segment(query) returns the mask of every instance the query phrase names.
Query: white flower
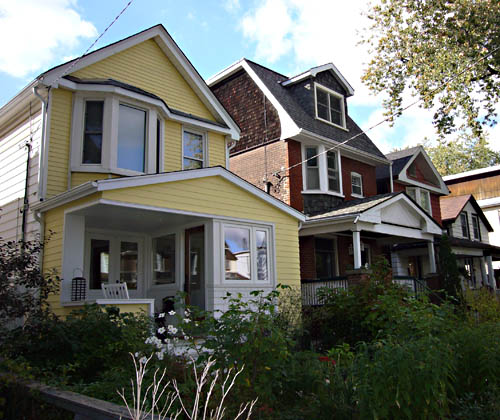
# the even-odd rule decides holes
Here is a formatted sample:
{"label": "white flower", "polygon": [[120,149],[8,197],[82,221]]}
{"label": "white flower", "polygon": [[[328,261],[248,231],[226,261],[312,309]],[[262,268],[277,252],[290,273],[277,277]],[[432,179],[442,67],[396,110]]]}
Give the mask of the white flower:
{"label": "white flower", "polygon": [[184,338],[186,340],[190,340],[193,338],[187,335],[185,335]]}
{"label": "white flower", "polygon": [[161,334],[163,334],[165,332],[165,328],[163,327],[162,327],[158,329],[158,333]]}
{"label": "white flower", "polygon": [[188,323],[192,321],[188,318],[186,318],[182,321],[185,323]]}
{"label": "white flower", "polygon": [[163,360],[164,356],[164,353],[162,352],[157,352],[156,354],[159,360]]}
{"label": "white flower", "polygon": [[187,318],[190,314],[190,313],[189,309],[186,309],[185,311],[185,315]]}
{"label": "white flower", "polygon": [[138,358],[140,354],[137,352],[133,355],[137,358]]}
{"label": "white flower", "polygon": [[160,313],[158,316],[158,318],[164,318],[165,317],[165,313]]}
{"label": "white flower", "polygon": [[172,325],[168,325],[168,331],[169,333],[174,335],[177,334],[178,330],[177,328],[176,328]]}
{"label": "white flower", "polygon": [[173,310],[172,310],[167,313],[171,316],[177,315],[175,314],[177,313]]}
{"label": "white flower", "polygon": [[147,362],[147,358],[145,356],[143,357],[138,361],[142,364],[145,364]]}

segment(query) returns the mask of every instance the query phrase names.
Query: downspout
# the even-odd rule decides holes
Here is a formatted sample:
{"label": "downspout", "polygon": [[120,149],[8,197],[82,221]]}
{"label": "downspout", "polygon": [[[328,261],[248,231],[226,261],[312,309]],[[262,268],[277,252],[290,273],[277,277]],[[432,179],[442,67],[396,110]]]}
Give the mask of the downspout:
{"label": "downspout", "polygon": [[38,92],[38,85],[33,88],[33,94],[41,101],[42,105],[42,128],[40,144],[38,175],[38,196],[40,201],[43,201],[44,197],[43,185],[44,179],[43,180],[44,166],[44,161],[46,137],[46,124],[47,102]]}
{"label": "downspout", "polygon": [[[34,217],[34,219],[38,222],[40,226],[40,230],[39,241],[40,243],[44,243],[45,239],[44,234],[45,225],[44,227],[44,219],[43,215],[39,212],[35,211],[34,213],[33,211]],[[39,260],[40,272],[44,273],[43,272],[43,264],[44,250],[44,246],[42,246],[39,255]]]}
{"label": "downspout", "polygon": [[26,142],[25,146],[27,149],[27,154],[25,178],[24,197],[23,203],[22,214],[21,240],[24,245],[24,243],[26,238],[26,234],[27,214],[29,206],[29,198],[28,193],[29,187],[30,165],[30,154],[32,150],[32,146],[31,143],[32,139],[30,136],[30,142]]}
{"label": "downspout", "polygon": [[229,170],[230,170],[230,151],[236,146],[237,142],[235,141],[234,140],[231,144],[226,147],[226,169]]}
{"label": "downspout", "polygon": [[392,160],[389,167],[390,177],[390,192],[392,193],[394,192],[393,179],[392,164],[393,166]]}

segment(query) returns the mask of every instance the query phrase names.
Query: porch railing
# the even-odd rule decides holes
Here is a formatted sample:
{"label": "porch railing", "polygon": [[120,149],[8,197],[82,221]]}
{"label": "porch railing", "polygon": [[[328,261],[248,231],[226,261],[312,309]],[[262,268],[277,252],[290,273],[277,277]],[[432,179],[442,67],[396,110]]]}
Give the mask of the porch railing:
{"label": "porch railing", "polygon": [[[318,291],[322,288],[348,290],[348,282],[346,277],[332,277],[334,278],[322,279],[307,279],[301,281],[302,303],[305,306],[317,306],[322,305],[322,303],[318,296]],[[396,284],[407,289],[411,294],[417,297],[430,292],[430,291],[425,282],[410,276],[394,276],[392,281]]]}
{"label": "porch railing", "polygon": [[302,296],[302,304],[305,306],[316,306],[321,305],[321,301],[318,297],[318,293],[319,289],[323,288],[334,289],[340,289],[347,290],[348,286],[347,279],[346,277],[332,277],[334,278],[322,279],[312,279],[302,280],[301,284]]}

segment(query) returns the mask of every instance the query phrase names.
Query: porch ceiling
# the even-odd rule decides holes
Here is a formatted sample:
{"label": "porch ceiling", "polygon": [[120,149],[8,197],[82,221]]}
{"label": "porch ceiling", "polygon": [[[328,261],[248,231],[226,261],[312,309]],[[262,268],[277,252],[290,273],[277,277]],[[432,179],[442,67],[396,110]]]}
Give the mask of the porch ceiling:
{"label": "porch ceiling", "polygon": [[96,204],[96,205],[78,210],[71,213],[76,215],[85,216],[85,223],[87,228],[117,230],[146,233],[153,233],[159,229],[165,229],[170,227],[177,226],[200,220],[205,220],[206,218],[190,216],[181,214],[170,213],[136,208],[105,204]]}

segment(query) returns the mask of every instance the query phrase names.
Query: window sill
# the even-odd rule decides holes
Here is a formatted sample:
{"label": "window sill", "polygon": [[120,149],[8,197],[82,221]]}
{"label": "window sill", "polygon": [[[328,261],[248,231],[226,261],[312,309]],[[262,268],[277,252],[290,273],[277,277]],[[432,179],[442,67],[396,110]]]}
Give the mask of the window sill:
{"label": "window sill", "polygon": [[345,195],[336,192],[317,190],[304,190],[303,189],[302,194],[321,194],[334,196],[342,198],[345,198]]}
{"label": "window sill", "polygon": [[332,126],[338,128],[347,132],[349,132],[349,131],[346,127],[336,124],[324,119],[320,118],[321,117],[315,116],[316,120],[317,120]]}
{"label": "window sill", "polygon": [[366,197],[363,195],[356,194],[352,193],[351,196],[352,197],[361,199]]}
{"label": "window sill", "polygon": [[119,168],[107,168],[103,166],[97,165],[80,165],[76,166],[72,165],[71,170],[73,172],[77,172],[100,173],[106,173],[119,175],[126,176],[132,176],[143,175],[147,172],[142,172],[131,170]]}

